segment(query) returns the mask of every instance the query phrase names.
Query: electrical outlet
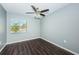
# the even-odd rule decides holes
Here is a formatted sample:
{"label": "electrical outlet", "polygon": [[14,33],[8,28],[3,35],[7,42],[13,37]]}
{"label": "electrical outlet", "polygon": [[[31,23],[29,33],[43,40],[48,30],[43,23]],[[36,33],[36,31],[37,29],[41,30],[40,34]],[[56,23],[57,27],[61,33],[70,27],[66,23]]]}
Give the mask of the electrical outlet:
{"label": "electrical outlet", "polygon": [[64,39],[64,43],[67,43],[66,39],[65,41]]}

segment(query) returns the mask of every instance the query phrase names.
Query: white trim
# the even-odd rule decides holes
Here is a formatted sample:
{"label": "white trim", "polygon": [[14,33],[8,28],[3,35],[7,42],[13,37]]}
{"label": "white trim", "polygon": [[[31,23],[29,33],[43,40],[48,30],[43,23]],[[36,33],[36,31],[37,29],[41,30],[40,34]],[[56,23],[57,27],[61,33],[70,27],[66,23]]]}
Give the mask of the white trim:
{"label": "white trim", "polygon": [[42,37],[41,38],[57,46],[70,52],[76,55],[79,55],[79,53],[74,52],[66,48],[59,45],[48,40]]}
{"label": "white trim", "polygon": [[5,44],[11,44],[24,41],[32,40],[37,38],[41,38],[40,37],[36,37],[34,38],[30,38],[17,41],[12,42],[8,42]]}
{"label": "white trim", "polygon": [[2,51],[7,44],[6,44],[0,49],[0,53]]}
{"label": "white trim", "polygon": [[[48,40],[42,37],[38,37],[34,38],[29,39],[31,40],[38,38],[41,38],[57,46],[70,52],[76,55],[79,55],[79,53],[74,52],[66,48],[59,45]],[[0,51],[2,51],[4,47],[8,44],[17,43],[17,42],[28,41],[28,39],[24,39],[26,40],[15,41],[15,42],[6,43]]]}

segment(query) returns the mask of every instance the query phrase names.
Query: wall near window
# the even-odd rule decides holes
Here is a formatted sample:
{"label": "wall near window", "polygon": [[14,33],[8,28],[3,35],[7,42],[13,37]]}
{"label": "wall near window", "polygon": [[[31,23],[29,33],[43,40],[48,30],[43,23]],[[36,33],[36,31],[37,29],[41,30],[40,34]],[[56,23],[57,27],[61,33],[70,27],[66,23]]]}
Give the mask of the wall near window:
{"label": "wall near window", "polygon": [[6,12],[2,6],[0,4],[0,50],[6,43]]}
{"label": "wall near window", "polygon": [[[39,20],[35,20],[32,16],[32,18],[28,16],[24,15],[20,15],[11,13],[7,13],[7,43],[14,43],[15,42],[27,40],[35,38],[39,38],[40,36],[40,21]],[[26,32],[14,33],[10,33],[10,21],[11,19],[22,20],[26,20],[27,22],[27,31]]]}

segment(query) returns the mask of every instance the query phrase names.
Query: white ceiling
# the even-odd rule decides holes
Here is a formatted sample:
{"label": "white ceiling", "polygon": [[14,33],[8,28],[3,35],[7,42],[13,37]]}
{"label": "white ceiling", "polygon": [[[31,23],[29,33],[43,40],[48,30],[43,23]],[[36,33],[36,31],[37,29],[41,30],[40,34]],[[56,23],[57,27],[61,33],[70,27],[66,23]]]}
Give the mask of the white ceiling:
{"label": "white ceiling", "polygon": [[30,6],[30,5],[34,5],[36,7],[42,9],[40,10],[45,9],[49,9],[49,12],[47,14],[48,16],[51,12],[52,13],[56,10],[65,6],[69,4],[65,3],[34,3],[36,4],[32,3],[2,3],[2,5],[5,9],[7,12],[11,13],[22,14],[23,15],[27,12],[33,12],[33,10]]}

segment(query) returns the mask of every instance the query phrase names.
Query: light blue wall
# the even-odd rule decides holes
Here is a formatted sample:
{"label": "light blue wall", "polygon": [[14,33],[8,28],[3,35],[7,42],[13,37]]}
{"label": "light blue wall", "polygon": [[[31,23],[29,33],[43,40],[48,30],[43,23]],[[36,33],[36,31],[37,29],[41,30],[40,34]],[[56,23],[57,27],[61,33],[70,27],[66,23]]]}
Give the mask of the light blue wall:
{"label": "light blue wall", "polygon": [[[31,17],[24,15],[15,14],[11,13],[7,13],[7,43],[12,43],[22,41],[26,40],[24,41],[36,38],[39,38],[40,36],[40,20],[37,20],[33,18],[35,17]],[[22,20],[26,20],[27,22],[27,31],[22,33],[23,32],[19,33],[12,33],[14,34],[10,33],[10,24],[9,26],[11,19]]]}
{"label": "light blue wall", "polygon": [[62,46],[71,50],[75,52],[79,53],[79,4],[72,4],[70,5],[69,5],[59,10],[58,10],[50,15],[46,17],[46,18],[41,21],[41,36],[44,38],[48,39],[50,41],[60,45],[61,46]]}
{"label": "light blue wall", "polygon": [[6,41],[6,12],[2,6],[0,4],[0,49],[5,45]]}

